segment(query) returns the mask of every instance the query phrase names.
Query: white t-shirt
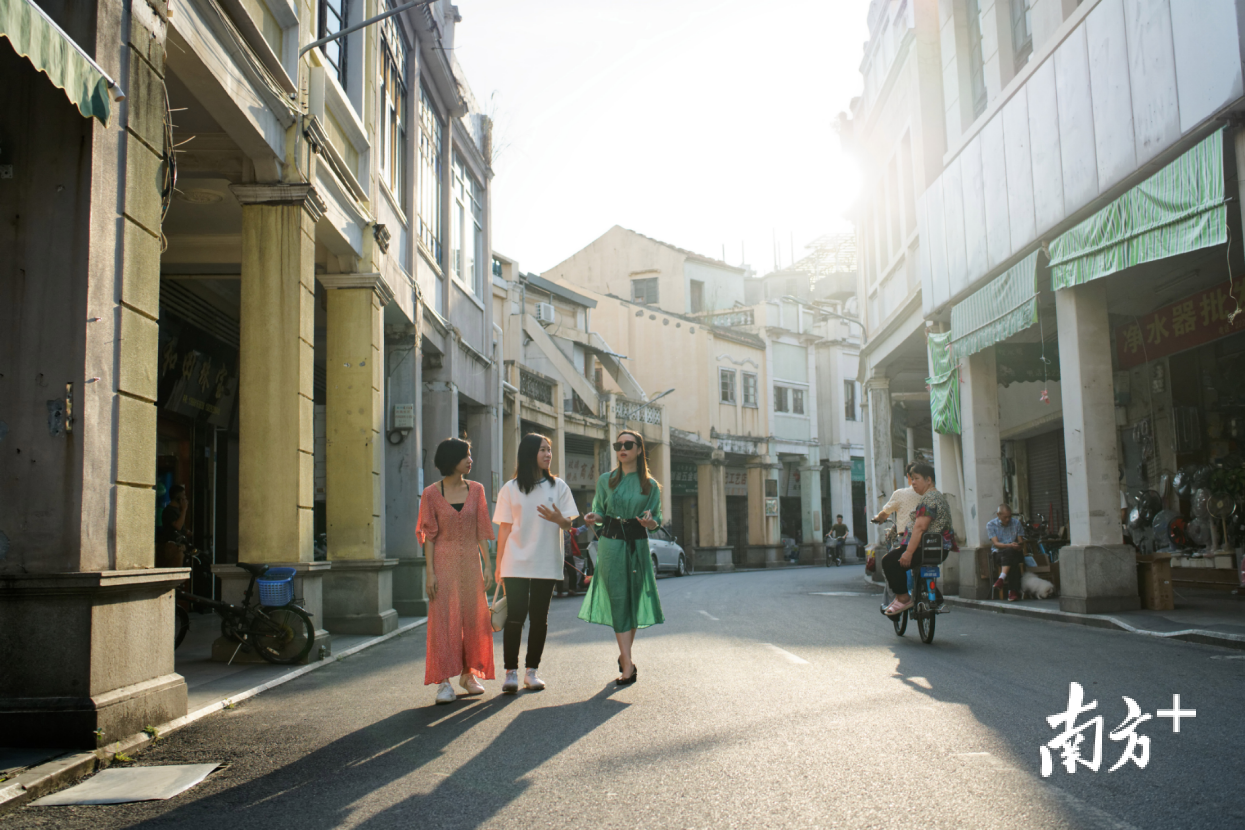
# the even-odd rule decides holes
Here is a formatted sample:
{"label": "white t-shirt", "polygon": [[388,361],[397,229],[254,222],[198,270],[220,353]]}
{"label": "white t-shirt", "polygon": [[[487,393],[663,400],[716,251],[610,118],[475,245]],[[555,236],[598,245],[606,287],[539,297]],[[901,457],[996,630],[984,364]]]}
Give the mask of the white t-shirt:
{"label": "white t-shirt", "polygon": [[514,478],[507,482],[498,493],[493,521],[497,524],[512,524],[511,530],[502,554],[498,576],[540,579],[562,579],[564,568],[563,532],[558,525],[541,517],[537,510],[538,505],[556,506],[567,519],[577,516],[578,512],[571,490],[562,478],[557,478],[552,482],[545,480],[537,484],[530,493],[524,494]]}
{"label": "white t-shirt", "polygon": [[896,523],[897,532],[901,534],[907,530],[911,524],[912,513],[919,504],[921,497],[911,486],[895,490],[890,499],[883,508]]}

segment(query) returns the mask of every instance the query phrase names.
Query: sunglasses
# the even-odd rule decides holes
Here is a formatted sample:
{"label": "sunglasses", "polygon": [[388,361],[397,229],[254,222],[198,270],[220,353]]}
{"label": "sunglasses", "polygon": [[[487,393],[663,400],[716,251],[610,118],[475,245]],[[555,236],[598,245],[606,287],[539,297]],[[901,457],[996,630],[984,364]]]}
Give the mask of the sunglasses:
{"label": "sunglasses", "polygon": [[634,441],[625,441],[621,442],[615,442],[612,446],[615,451],[629,451],[635,448],[638,444]]}

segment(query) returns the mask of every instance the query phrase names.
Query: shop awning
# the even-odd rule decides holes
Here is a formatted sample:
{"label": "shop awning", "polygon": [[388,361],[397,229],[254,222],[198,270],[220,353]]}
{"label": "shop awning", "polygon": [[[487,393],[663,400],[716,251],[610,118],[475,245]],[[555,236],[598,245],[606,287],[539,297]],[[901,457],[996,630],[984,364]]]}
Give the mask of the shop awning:
{"label": "shop awning", "polygon": [[927,340],[930,366],[933,374],[926,379],[930,394],[930,405],[932,426],[935,431],[942,434],[958,434],[962,433],[959,379],[959,368],[951,344],[952,332],[940,333],[928,333]]}
{"label": "shop awning", "polygon": [[125,98],[119,86],[49,17],[31,0],[0,0],[0,35],[9,39],[16,52],[29,60],[36,69],[46,74],[55,86],[62,89],[84,117],[95,117],[107,127],[112,101]]}
{"label": "shop awning", "polygon": [[1035,250],[1006,272],[953,308],[951,314],[951,340],[956,356],[966,357],[1004,340],[1037,323],[1036,267],[1039,250]]}
{"label": "shop awning", "polygon": [[1227,242],[1223,160],[1223,128],[1220,129],[1169,165],[1051,243],[1052,287],[1056,290],[1088,282],[1136,265]]}

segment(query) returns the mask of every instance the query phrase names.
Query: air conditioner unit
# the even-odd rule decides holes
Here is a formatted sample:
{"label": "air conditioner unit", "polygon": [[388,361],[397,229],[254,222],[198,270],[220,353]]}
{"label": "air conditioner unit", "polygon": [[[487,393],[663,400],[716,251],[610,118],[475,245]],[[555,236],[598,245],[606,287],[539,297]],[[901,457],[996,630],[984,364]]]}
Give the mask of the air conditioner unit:
{"label": "air conditioner unit", "polygon": [[537,322],[543,325],[551,324],[555,322],[555,309],[552,303],[536,303],[536,318]]}

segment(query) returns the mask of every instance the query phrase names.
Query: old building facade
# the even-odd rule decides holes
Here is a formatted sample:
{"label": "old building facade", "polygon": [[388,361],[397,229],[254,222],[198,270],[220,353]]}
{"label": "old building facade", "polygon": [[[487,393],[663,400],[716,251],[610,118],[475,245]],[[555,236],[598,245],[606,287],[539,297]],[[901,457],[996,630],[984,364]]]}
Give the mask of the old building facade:
{"label": "old building facade", "polygon": [[[955,579],[962,595],[983,596],[988,592],[985,522],[1003,500],[1045,524],[1043,534],[1059,552],[1064,610],[1102,612],[1138,607],[1136,551],[1170,544],[1138,526],[1125,545],[1119,514],[1132,492],[1153,488],[1168,508],[1191,515],[1186,495],[1163,485],[1184,468],[1230,463],[1235,451],[1223,425],[1229,421],[1239,326],[1232,300],[1240,255],[1229,239],[1240,235],[1233,114],[1242,107],[1241,52],[1236,33],[1242,4],[1111,1],[968,2],[872,3],[869,11],[872,61],[905,42],[891,61],[915,61],[906,109],[924,118],[911,175],[896,188],[880,173],[866,190],[857,218],[864,248],[882,262],[882,240],[912,215],[916,255],[900,323],[888,323],[881,293],[865,307],[871,337],[862,374],[871,411],[871,498],[883,498],[897,452],[896,405],[928,400],[931,448],[941,489],[956,495],[963,546]],[[853,116],[853,140],[861,155],[903,135],[898,126],[877,131],[874,109],[896,99],[901,77],[877,68],[867,55],[865,95]],[[915,389],[918,364],[925,374],[926,395]],[[900,387],[901,366],[910,366],[911,381]]]}
{"label": "old building facade", "polygon": [[[477,448],[475,472],[494,498],[500,473],[501,337],[493,317],[489,200],[489,120],[480,114],[451,52],[459,13],[449,2],[434,0],[334,39],[324,39],[399,6],[388,2],[258,0],[251,2],[105,0],[89,4],[41,3],[49,18],[94,61],[106,84],[79,104],[5,44],[4,146],[19,185],[0,194],[10,212],[47,218],[10,231],[14,258],[4,273],[2,378],[4,460],[0,586],[5,624],[32,632],[11,640],[0,700],[6,738],[95,746],[185,713],[185,686],[172,666],[173,588],[188,578],[194,592],[236,600],[249,578],[234,562],[288,564],[326,653],[333,633],[384,633],[424,607],[421,553],[412,530],[436,441],[465,433]],[[191,502],[187,525],[199,562],[157,568],[155,537],[171,487],[185,486]],[[100,90],[115,88],[127,96],[110,106]],[[236,645],[220,643],[221,659],[236,656]],[[67,621],[50,642],[51,619]],[[49,248],[48,237],[75,241]]]}

